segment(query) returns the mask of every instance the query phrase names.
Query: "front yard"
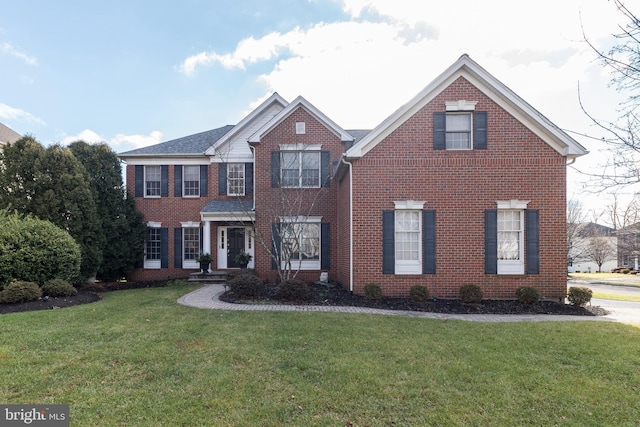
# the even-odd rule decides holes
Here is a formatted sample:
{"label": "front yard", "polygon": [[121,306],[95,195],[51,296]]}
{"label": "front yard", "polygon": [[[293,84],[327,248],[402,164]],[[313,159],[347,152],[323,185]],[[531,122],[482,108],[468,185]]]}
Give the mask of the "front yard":
{"label": "front yard", "polygon": [[3,339],[0,343],[0,394],[2,403],[70,403],[72,426],[116,425],[247,425],[357,425],[635,425],[640,417],[640,371],[637,356],[640,351],[640,328],[607,322],[475,323],[373,315],[290,312],[236,312],[194,309],[177,305],[175,300],[195,286],[174,286],[107,293],[103,301],[65,309],[1,315]]}

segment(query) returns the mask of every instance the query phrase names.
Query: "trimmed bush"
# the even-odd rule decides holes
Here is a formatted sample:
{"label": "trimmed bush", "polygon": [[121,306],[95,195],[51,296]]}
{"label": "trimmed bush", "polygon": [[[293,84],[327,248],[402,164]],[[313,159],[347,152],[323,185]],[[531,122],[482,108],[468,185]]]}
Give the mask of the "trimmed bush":
{"label": "trimmed bush", "polygon": [[365,298],[369,299],[370,300],[379,301],[383,299],[383,293],[380,285],[376,283],[369,283],[364,286],[364,292]]}
{"label": "trimmed bush", "polygon": [[516,296],[520,303],[530,305],[535,303],[539,300],[540,296],[539,292],[536,288],[529,286],[525,286],[517,289],[516,292]]}
{"label": "trimmed bush", "polygon": [[42,287],[42,291],[43,295],[51,297],[59,297],[72,296],[77,295],[78,292],[76,288],[72,286],[69,282],[61,279],[53,279],[46,282]]}
{"label": "trimmed bush", "polygon": [[429,298],[429,293],[428,288],[422,285],[415,285],[410,288],[410,299],[415,302],[424,302],[428,300]]}
{"label": "trimmed bush", "polygon": [[44,221],[33,217],[21,218],[15,214],[9,214],[5,211],[0,211],[0,286],[15,280],[24,281],[32,281],[42,286],[47,280],[58,278],[74,283],[78,280],[80,273],[81,252],[79,246],[69,234],[48,221]]}
{"label": "trimmed bush", "polygon": [[241,274],[234,277],[227,282],[230,293],[237,298],[254,298],[260,296],[263,292],[265,288],[264,282],[260,278],[253,274]]}
{"label": "trimmed bush", "polygon": [[281,282],[278,286],[277,296],[280,300],[287,301],[305,301],[309,296],[310,291],[307,283],[300,280],[292,279]]}
{"label": "trimmed bush", "polygon": [[483,295],[481,288],[479,286],[471,284],[467,284],[460,287],[460,298],[463,303],[478,303],[482,301]]}
{"label": "trimmed bush", "polygon": [[35,282],[19,281],[14,281],[4,288],[4,289],[0,294],[0,303],[15,303],[36,300],[42,296],[42,292],[39,286]]}
{"label": "trimmed bush", "polygon": [[585,305],[591,301],[592,295],[592,290],[586,287],[570,287],[568,291],[568,299],[571,304],[575,306],[579,306],[581,307]]}

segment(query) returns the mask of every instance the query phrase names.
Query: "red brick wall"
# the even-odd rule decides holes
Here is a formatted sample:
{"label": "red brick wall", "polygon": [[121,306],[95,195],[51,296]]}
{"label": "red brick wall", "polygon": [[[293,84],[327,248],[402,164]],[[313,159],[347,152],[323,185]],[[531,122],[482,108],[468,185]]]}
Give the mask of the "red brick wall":
{"label": "red brick wall", "polygon": [[[221,200],[237,200],[237,196],[218,196],[218,164],[214,163],[208,166],[208,197],[174,197],[174,165],[181,164],[177,159],[173,164],[169,164],[168,173],[169,197],[149,198],[139,197],[135,198],[136,209],[142,213],[144,221],[162,222],[161,226],[168,229],[168,268],[154,269],[136,269],[129,274],[129,280],[163,280],[177,278],[187,278],[191,273],[198,272],[199,269],[174,268],[174,228],[181,228],[181,222],[191,221],[204,225],[200,220],[200,213],[209,201],[216,199]],[[215,268],[217,260],[217,225],[228,225],[228,223],[211,223],[211,254],[213,258],[212,268]],[[135,189],[135,165],[127,165],[126,170],[127,188]],[[251,195],[244,198],[250,199]]]}
{"label": "red brick wall", "polygon": [[[331,180],[329,187],[320,189],[299,189],[271,188],[271,151],[279,151],[279,144],[322,144],[322,151],[330,151],[331,161],[331,171],[333,171],[333,164],[338,161],[345,148],[339,138],[305,109],[300,107],[262,138],[255,150],[256,225],[256,269],[261,277],[276,282],[279,273],[271,268],[271,258],[269,253],[271,246],[271,224],[279,222],[277,217],[284,216],[301,215],[322,216],[322,223],[330,223],[331,255],[331,268],[328,272],[330,279],[334,280],[337,263],[337,253],[335,249],[338,238],[336,223],[337,199],[337,184]],[[318,281],[321,270],[301,271],[296,278],[305,280]],[[306,133],[301,135],[295,133],[295,122],[306,122]],[[302,200],[300,207],[295,207],[293,203],[286,203],[281,207],[283,200],[297,201]]]}
{"label": "red brick wall", "polygon": [[[516,287],[528,285],[537,287],[545,298],[560,298],[566,294],[566,172],[565,159],[523,125],[463,78],[461,77],[362,158],[354,162],[354,291],[361,294],[364,285],[371,282],[380,283],[386,295],[407,295],[410,287],[416,284],[427,285],[432,296],[444,298],[457,297],[461,285],[469,283],[480,285],[486,298],[513,298]],[[528,209],[540,209],[540,275],[484,275],[484,210],[496,208],[496,200],[529,200]],[[382,210],[394,210],[394,201],[425,200],[424,209],[436,209],[436,275],[382,275]],[[488,149],[467,151],[433,150],[433,112],[445,110],[445,101],[461,100],[477,101],[476,111],[488,111]]]}

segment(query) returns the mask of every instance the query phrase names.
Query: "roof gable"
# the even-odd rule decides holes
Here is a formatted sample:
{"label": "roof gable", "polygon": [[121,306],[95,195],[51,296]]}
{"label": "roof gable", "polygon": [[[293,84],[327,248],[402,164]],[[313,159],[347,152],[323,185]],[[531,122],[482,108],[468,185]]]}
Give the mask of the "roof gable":
{"label": "roof gable", "polygon": [[465,54],[407,103],[402,106],[347,151],[346,157],[355,159],[363,156],[431,101],[440,93],[460,77],[464,78],[477,88],[498,105],[517,119],[556,151],[567,158],[573,158],[589,153],[586,149],[516,94],[481,67]]}
{"label": "roof gable", "polygon": [[4,124],[0,123],[0,146],[6,143],[12,143],[17,141],[22,138],[22,136]]}
{"label": "roof gable", "polygon": [[299,108],[303,108],[324,125],[344,142],[352,142],[355,138],[339,126],[309,102],[301,96],[299,96],[261,128],[249,137],[248,142],[251,144],[259,144],[261,138],[272,130]]}

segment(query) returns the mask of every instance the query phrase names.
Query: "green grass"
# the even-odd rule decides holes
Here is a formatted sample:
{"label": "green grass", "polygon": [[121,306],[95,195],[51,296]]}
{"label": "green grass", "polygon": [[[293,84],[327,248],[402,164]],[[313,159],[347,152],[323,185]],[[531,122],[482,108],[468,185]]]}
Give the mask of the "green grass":
{"label": "green grass", "polygon": [[532,425],[636,425],[640,417],[640,328],[607,322],[478,323],[375,315],[289,312],[237,312],[194,309],[177,305],[175,300],[194,286],[176,286],[108,293],[102,302],[67,309],[0,315],[0,403],[70,403],[72,426],[257,426],[418,425]]}
{"label": "green grass", "polygon": [[616,294],[593,292],[592,297],[593,298],[613,300],[624,301],[636,302],[640,302],[640,296],[626,295]]}
{"label": "green grass", "polygon": [[620,273],[604,273],[569,273],[569,277],[575,279],[591,281],[601,281],[602,283],[614,285],[636,286],[640,286],[640,276]]}

